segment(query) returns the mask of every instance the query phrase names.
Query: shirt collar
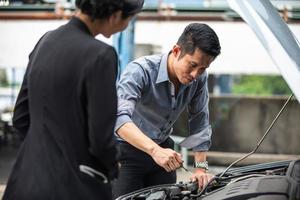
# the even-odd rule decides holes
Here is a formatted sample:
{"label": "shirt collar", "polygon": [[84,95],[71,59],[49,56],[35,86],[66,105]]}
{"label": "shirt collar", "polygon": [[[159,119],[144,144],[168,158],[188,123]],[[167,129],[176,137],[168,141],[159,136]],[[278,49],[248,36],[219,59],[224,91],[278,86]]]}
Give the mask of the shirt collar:
{"label": "shirt collar", "polygon": [[167,54],[163,54],[161,60],[159,68],[158,75],[156,81],[156,83],[160,83],[162,82],[169,81],[167,66],[167,61],[169,53],[165,53]]}
{"label": "shirt collar", "polygon": [[[167,61],[168,57],[171,52],[165,54],[164,55],[163,53],[160,64],[159,69],[158,75],[156,80],[156,84],[168,81],[169,82],[171,82],[168,75],[167,65]],[[184,88],[183,89],[191,85],[196,82],[198,81],[195,80],[193,81],[192,81],[187,85],[183,85],[181,84],[180,88]]]}

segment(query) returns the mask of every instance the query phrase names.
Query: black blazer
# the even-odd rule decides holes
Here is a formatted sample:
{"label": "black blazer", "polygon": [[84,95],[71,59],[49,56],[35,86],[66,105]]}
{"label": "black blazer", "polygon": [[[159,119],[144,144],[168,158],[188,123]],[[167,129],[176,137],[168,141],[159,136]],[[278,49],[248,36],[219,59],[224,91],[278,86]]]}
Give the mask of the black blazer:
{"label": "black blazer", "polygon": [[84,23],[77,18],[72,18],[70,22],[53,31],[46,33],[37,44],[29,57],[29,62],[22,86],[16,104],[13,119],[13,125],[25,138],[8,182],[3,199],[111,199],[111,193],[109,183],[104,183],[105,178],[102,174],[111,179],[117,176],[117,167],[115,143],[113,132],[116,117],[117,101],[115,83],[117,68],[117,55],[112,47],[94,38]]}

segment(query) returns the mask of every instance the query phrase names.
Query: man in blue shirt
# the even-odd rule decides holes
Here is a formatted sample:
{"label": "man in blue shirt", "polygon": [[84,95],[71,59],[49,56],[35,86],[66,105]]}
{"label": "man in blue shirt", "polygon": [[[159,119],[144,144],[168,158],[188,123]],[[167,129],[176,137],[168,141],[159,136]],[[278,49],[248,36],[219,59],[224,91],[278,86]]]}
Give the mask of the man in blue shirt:
{"label": "man in blue shirt", "polygon": [[183,110],[188,106],[189,120],[189,130],[190,136],[183,141],[183,145],[193,149],[196,167],[191,180],[198,180],[199,187],[205,185],[212,176],[207,171],[206,153],[211,145],[211,129],[209,124],[208,101],[207,74],[205,71],[219,54],[221,49],[217,35],[207,24],[193,23],[185,28],[177,43],[168,54],[147,56],[139,58],[128,65],[121,76],[117,87],[118,97],[118,111],[115,129],[117,136],[119,140],[120,160],[121,165],[119,177],[113,186],[113,193],[115,198],[124,194],[146,187],[154,185],[172,183],[176,183],[176,169],[182,166],[182,158],[180,154],[173,150],[174,143],[169,137],[172,132],[172,126]]}

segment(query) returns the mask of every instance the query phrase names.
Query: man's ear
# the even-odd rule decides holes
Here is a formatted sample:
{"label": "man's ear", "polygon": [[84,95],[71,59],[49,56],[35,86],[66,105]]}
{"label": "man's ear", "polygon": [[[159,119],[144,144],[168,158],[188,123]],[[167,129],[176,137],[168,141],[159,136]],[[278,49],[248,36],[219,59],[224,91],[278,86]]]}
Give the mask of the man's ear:
{"label": "man's ear", "polygon": [[172,54],[173,52],[174,57],[178,59],[181,53],[181,49],[179,45],[175,44],[177,45],[174,45],[172,49]]}

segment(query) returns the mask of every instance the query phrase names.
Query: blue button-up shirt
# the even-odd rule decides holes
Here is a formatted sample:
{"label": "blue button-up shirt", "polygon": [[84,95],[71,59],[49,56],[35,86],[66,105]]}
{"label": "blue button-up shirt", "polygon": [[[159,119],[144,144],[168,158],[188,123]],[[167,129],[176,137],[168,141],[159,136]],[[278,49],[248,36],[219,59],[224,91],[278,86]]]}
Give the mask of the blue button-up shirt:
{"label": "blue button-up shirt", "polygon": [[[189,134],[195,136],[192,138],[197,138],[196,143],[192,147],[194,151],[207,151],[211,144],[211,131],[201,131],[209,126],[208,99],[207,76],[206,72],[201,75],[194,81],[187,85],[181,85],[176,97],[175,94],[175,88],[168,76],[167,67],[167,62],[168,54],[154,55],[142,57],[128,64],[123,72],[117,85],[118,99],[118,109],[115,130],[117,130],[123,125],[128,122],[134,122],[137,127],[146,135],[159,144],[166,140],[172,132],[172,126],[184,109],[188,106],[189,122]],[[194,144],[195,139],[192,139]]]}

